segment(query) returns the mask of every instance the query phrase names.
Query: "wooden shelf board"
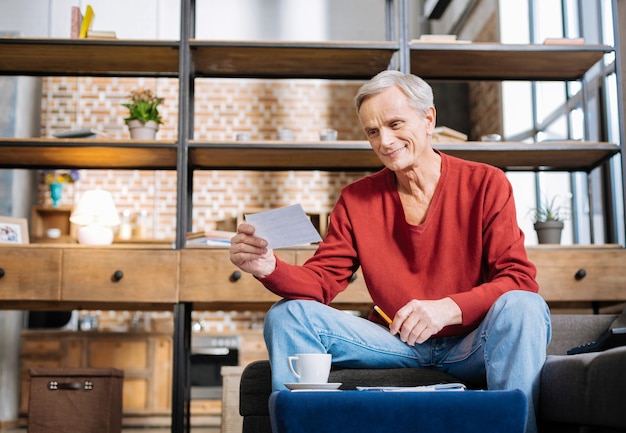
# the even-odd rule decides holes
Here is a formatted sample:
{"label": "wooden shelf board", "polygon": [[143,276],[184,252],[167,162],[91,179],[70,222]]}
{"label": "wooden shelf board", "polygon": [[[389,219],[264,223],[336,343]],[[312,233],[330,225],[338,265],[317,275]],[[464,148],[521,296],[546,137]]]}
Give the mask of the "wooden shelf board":
{"label": "wooden shelf board", "polygon": [[192,40],[190,43],[193,62],[196,76],[207,77],[272,78],[368,79],[381,71],[388,69],[392,56],[398,49],[398,44],[394,42],[311,42],[293,43],[268,41],[264,42],[210,41]]}
{"label": "wooden shelf board", "polygon": [[2,167],[7,168],[79,168],[144,169],[176,169],[177,155],[177,147],[175,141],[107,140],[31,138],[21,139],[0,138],[0,151],[2,155]]}
{"label": "wooden shelf board", "polygon": [[514,80],[545,81],[556,80],[579,80],[605,54],[613,51],[613,47],[602,45],[544,45],[488,44],[436,44],[410,43],[411,72],[425,79],[494,80]]}
{"label": "wooden shelf board", "polygon": [[174,77],[178,76],[179,56],[179,43],[175,41],[104,40],[88,39],[42,39],[20,38],[0,38],[0,74],[9,75],[23,75],[46,76],[56,75],[125,76],[157,76]]}
{"label": "wooden shelf board", "polygon": [[588,172],[595,168],[620,151],[619,146],[609,143],[564,141],[560,142],[526,143],[512,142],[489,143],[485,142],[468,142],[461,144],[438,144],[434,146],[441,151],[460,158],[485,163],[511,171],[581,171]]}
{"label": "wooden shelf board", "polygon": [[[398,42],[293,42],[271,41],[207,41],[191,39],[190,44],[196,77],[368,79],[377,73],[388,68],[394,53],[400,50]],[[411,71],[426,79],[535,80],[577,80],[605,54],[613,51],[613,47],[601,45],[463,44],[429,44],[412,42],[410,46]],[[180,41],[70,39],[24,38],[1,37],[0,42],[0,74],[15,75],[167,76],[174,77],[178,75]]]}
{"label": "wooden shelf board", "polygon": [[[2,299],[2,309],[29,310],[122,310],[126,309],[131,310],[158,311],[171,311],[177,303],[177,301],[159,303],[148,300],[142,301],[129,301],[117,300],[108,302],[100,301],[80,301],[56,299],[50,300],[31,300],[27,299],[13,300],[8,300]],[[37,244],[38,247],[43,244]]]}
{"label": "wooden shelf board", "polygon": [[[258,142],[209,142],[191,141],[189,146],[190,164],[194,169],[302,170],[359,171],[380,169],[382,165],[366,141],[307,142],[289,143],[276,141]],[[619,152],[619,146],[608,143],[566,142],[534,143],[504,143],[466,142],[451,144],[438,143],[434,147],[450,155],[474,161],[483,162],[508,170],[556,170],[589,171]]]}
{"label": "wooden shelf board", "polygon": [[[189,145],[189,163],[193,169],[290,170],[363,171],[379,170],[382,166],[367,141],[304,141],[295,143],[279,141],[240,141],[208,142],[192,140]],[[0,142],[0,150],[3,155],[2,166],[8,168],[104,168],[127,169],[176,169],[177,144],[173,141],[61,139],[34,138],[22,139],[2,138]],[[620,151],[619,145],[607,143],[565,141],[563,142],[535,143],[490,142],[436,143],[435,147],[441,151],[456,157],[490,164],[508,170],[590,171]]]}
{"label": "wooden shelf board", "polygon": [[358,141],[308,142],[287,143],[279,141],[261,141],[212,143],[192,141],[189,146],[190,164],[193,168],[200,169],[278,170],[311,170],[348,171],[368,171],[382,168],[382,165],[367,142]]}

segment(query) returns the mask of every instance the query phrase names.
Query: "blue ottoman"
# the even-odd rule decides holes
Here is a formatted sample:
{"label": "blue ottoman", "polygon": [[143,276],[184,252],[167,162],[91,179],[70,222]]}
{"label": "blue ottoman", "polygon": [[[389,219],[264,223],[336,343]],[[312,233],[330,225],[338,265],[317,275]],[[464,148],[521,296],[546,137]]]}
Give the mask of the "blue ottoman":
{"label": "blue ottoman", "polygon": [[348,391],[325,392],[321,391],[276,391],[271,394],[269,402],[270,417],[273,433],[314,433],[325,432],[348,433],[387,433],[391,432],[444,433],[524,433],[527,414],[527,399],[520,390],[507,391],[457,391],[404,392]]}

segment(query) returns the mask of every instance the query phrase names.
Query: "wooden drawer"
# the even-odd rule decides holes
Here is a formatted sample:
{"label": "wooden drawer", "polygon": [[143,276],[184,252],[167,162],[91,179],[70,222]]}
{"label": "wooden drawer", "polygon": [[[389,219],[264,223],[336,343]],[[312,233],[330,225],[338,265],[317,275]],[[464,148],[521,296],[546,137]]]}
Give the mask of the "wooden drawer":
{"label": "wooden drawer", "polygon": [[126,371],[142,371],[146,369],[148,365],[148,340],[144,337],[134,339],[125,334],[122,338],[115,336],[105,338],[93,338],[89,343],[88,366],[94,368],[116,368]]}
{"label": "wooden drawer", "polygon": [[[334,305],[343,304],[349,305],[352,304],[372,304],[371,298],[367,289],[361,269],[359,269],[355,274],[353,280],[346,289],[336,297],[332,304]],[[301,265],[314,254],[314,250],[297,250],[296,255],[296,264]]]}
{"label": "wooden drawer", "polygon": [[[181,250],[180,300],[184,302],[229,302],[252,303],[275,303],[279,298],[268,290],[250,274],[241,271],[230,262],[228,250],[209,249]],[[294,263],[294,250],[278,250],[275,254],[286,262]]]}
{"label": "wooden drawer", "polygon": [[13,247],[0,247],[0,300],[42,301],[51,300],[59,301],[60,297],[61,263],[62,250],[58,249],[21,248],[12,246]]}
{"label": "wooden drawer", "polygon": [[65,249],[63,258],[62,300],[67,301],[143,302],[152,303],[173,303],[177,301],[178,255],[177,251],[149,250],[133,250],[115,249],[107,250]]}
{"label": "wooden drawer", "polygon": [[57,354],[61,352],[61,341],[55,338],[45,337],[41,337],[37,338],[23,338],[21,344],[21,356],[38,355]]}
{"label": "wooden drawer", "polygon": [[549,249],[529,249],[528,253],[530,260],[537,266],[537,280],[539,284],[539,292],[548,302],[601,301],[626,301],[626,250],[619,248],[607,248],[599,247],[568,247]]}

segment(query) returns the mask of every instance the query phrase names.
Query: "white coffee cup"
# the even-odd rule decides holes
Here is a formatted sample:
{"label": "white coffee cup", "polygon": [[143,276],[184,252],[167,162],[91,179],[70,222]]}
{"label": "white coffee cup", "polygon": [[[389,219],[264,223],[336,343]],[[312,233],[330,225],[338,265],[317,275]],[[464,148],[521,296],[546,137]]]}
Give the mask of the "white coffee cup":
{"label": "white coffee cup", "polygon": [[290,370],[296,377],[299,383],[307,383],[314,384],[327,383],[331,367],[332,355],[330,354],[298,354],[288,357],[288,362]]}

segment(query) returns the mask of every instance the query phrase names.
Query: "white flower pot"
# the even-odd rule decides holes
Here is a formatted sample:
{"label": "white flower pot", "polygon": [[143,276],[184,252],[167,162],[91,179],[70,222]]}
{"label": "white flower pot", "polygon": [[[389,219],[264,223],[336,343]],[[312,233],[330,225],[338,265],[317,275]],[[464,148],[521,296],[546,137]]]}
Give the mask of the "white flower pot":
{"label": "white flower pot", "polygon": [[156,132],[158,131],[159,124],[154,121],[143,122],[139,120],[132,120],[128,122],[128,126],[130,133],[131,139],[144,140],[154,140],[156,136]]}

